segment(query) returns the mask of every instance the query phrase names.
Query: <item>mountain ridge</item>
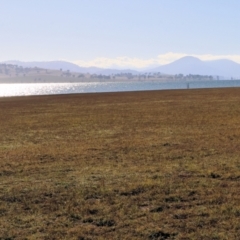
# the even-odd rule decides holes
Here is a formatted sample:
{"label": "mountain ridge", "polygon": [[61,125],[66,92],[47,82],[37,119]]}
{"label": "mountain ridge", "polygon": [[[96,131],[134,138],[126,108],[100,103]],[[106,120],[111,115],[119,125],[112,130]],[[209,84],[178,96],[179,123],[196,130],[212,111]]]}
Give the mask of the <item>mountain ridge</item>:
{"label": "mountain ridge", "polygon": [[157,67],[157,68],[152,69],[153,72],[162,72],[170,74],[177,74],[177,71],[178,72],[185,75],[191,74],[208,75],[223,76],[228,78],[231,77],[239,77],[240,75],[240,64],[230,60],[224,59],[207,61],[203,61],[195,57],[190,56],[186,56],[186,57],[181,58],[171,63]]}
{"label": "mountain ridge", "polygon": [[[161,65],[150,69],[146,72],[160,72],[164,74],[182,74],[186,75],[193,74],[204,75],[221,76],[227,78],[235,77],[240,78],[240,64],[237,63],[231,60],[225,59],[207,61],[203,61],[195,57],[191,56],[186,56],[175,61],[165,65]],[[76,64],[70,62],[62,61],[29,62],[13,61],[5,61],[4,63],[22,66],[23,67],[36,67],[49,69],[56,70],[62,69],[64,71],[68,70],[74,72],[96,74],[108,75],[126,73],[130,73],[134,75],[140,74],[147,71],[136,70],[130,69],[107,69],[96,67],[82,67]]]}
{"label": "mountain ridge", "polygon": [[82,67],[70,62],[62,61],[46,61],[40,62],[36,61],[32,62],[24,62],[16,60],[9,60],[11,61],[6,61],[3,63],[9,64],[16,65],[24,67],[35,67],[47,69],[56,70],[62,69],[64,71],[69,71],[81,73],[98,74],[107,75],[123,73],[127,73],[138,74],[138,71],[130,69],[107,69],[95,67]]}

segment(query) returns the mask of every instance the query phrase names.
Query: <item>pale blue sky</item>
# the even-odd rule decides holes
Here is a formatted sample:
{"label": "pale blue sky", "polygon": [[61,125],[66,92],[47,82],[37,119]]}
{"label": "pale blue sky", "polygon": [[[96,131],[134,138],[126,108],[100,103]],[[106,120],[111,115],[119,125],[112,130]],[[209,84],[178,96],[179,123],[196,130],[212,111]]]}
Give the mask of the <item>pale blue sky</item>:
{"label": "pale blue sky", "polygon": [[163,64],[185,55],[194,55],[204,60],[222,58],[228,58],[240,62],[240,13],[240,0],[234,0],[114,0],[0,0],[0,61],[13,60],[31,61],[36,60],[67,60],[83,65],[96,65],[100,66],[123,65],[142,67],[153,64]]}

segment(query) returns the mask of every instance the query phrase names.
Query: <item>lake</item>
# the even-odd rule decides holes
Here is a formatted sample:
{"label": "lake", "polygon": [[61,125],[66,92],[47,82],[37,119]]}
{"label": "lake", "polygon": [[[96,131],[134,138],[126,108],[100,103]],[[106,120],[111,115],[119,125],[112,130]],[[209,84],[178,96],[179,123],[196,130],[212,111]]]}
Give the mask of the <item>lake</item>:
{"label": "lake", "polygon": [[35,83],[23,84],[25,83],[17,84],[0,84],[0,97],[20,96],[41,95],[66,94],[77,93],[111,92],[132,91],[155,90],[178,89],[184,89],[191,88],[189,89],[204,88],[213,88],[236,87],[240,87],[240,80],[216,80],[214,81],[205,81],[183,82],[105,82],[65,83]]}

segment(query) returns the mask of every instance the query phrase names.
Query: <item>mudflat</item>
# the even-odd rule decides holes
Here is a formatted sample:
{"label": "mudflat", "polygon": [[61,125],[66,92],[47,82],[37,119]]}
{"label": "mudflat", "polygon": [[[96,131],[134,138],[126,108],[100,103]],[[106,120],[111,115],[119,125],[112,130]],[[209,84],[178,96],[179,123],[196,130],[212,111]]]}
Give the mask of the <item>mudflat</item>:
{"label": "mudflat", "polygon": [[239,239],[240,231],[240,88],[221,89],[181,90],[67,95],[0,98],[0,239],[156,239]]}

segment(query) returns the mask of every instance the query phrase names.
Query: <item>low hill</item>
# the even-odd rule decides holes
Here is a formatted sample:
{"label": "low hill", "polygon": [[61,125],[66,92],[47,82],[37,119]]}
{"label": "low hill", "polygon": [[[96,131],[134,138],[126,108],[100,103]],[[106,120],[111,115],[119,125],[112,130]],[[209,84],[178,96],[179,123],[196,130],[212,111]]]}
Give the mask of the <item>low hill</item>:
{"label": "low hill", "polygon": [[36,62],[31,62],[13,61],[7,61],[4,63],[9,64],[21,66],[25,68],[34,68],[34,67],[47,69],[56,70],[68,71],[80,73],[98,74],[107,75],[124,73],[128,73],[137,74],[138,72],[134,70],[128,69],[119,70],[117,69],[107,69],[95,67],[81,67],[73,63],[68,62],[64,61],[56,61]]}

